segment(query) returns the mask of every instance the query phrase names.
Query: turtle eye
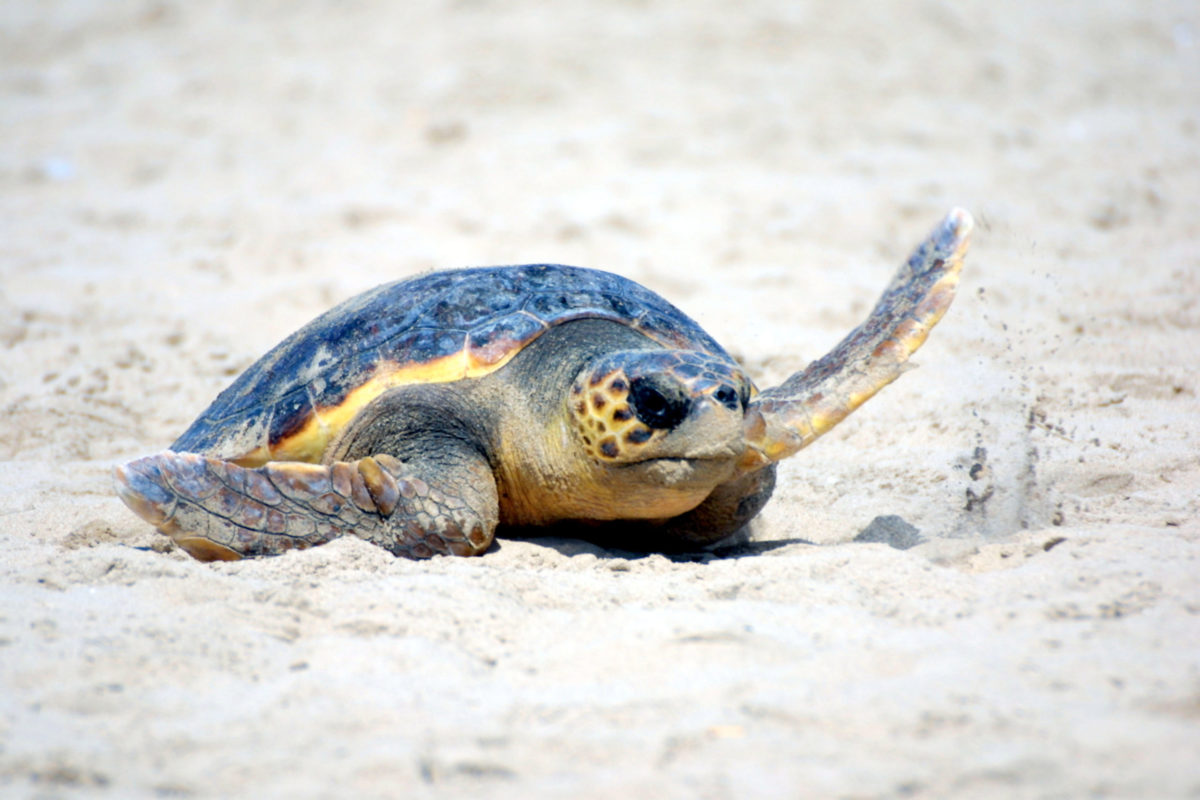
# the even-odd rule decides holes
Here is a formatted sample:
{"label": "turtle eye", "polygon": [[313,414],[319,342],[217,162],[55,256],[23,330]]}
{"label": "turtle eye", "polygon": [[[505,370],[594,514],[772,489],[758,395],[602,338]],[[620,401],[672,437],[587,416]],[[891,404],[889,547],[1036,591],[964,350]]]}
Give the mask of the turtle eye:
{"label": "turtle eye", "polygon": [[673,428],[688,415],[691,403],[676,383],[661,376],[652,375],[633,379],[630,385],[629,397],[636,415],[639,420],[652,428],[663,429]]}

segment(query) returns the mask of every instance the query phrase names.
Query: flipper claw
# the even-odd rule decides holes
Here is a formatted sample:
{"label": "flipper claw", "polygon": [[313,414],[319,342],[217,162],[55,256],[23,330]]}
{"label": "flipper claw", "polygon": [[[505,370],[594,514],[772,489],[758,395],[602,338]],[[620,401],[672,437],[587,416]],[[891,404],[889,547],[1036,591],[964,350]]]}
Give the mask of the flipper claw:
{"label": "flipper claw", "polygon": [[152,525],[159,526],[169,521],[174,512],[176,503],[174,492],[166,486],[158,467],[158,463],[152,457],[137,460],[113,468],[113,482],[115,490],[124,503],[140,517]]}

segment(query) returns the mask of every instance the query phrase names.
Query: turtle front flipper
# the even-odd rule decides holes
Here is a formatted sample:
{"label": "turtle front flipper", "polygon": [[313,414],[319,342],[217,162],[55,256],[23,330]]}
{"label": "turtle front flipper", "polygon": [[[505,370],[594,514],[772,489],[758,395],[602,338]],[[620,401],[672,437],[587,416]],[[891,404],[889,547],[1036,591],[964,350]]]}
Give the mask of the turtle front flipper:
{"label": "turtle front flipper", "polygon": [[920,347],[953,300],[973,223],[970,213],[956,208],[934,229],[896,273],[868,318],[827,354],[780,384],[759,394],[747,408],[745,427],[748,448],[740,466],[743,473],[790,456],[825,433],[903,372],[910,355]]}
{"label": "turtle front flipper", "polygon": [[[321,544],[344,535],[356,535],[403,557],[423,558],[438,554],[472,555],[482,553],[491,543],[497,519],[496,502],[469,502],[447,485],[435,485],[407,472],[401,462],[387,454],[325,465],[276,461],[254,469],[203,455],[167,451],[114,468],[115,489],[125,504],[199,561],[234,560],[249,556],[272,555]],[[478,474],[462,475],[479,487]]]}

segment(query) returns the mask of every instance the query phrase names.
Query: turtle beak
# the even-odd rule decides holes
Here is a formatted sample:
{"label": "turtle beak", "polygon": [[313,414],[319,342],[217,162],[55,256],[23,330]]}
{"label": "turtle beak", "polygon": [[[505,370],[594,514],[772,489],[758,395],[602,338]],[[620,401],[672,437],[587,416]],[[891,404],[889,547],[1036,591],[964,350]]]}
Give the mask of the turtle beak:
{"label": "turtle beak", "polygon": [[709,460],[716,459],[723,460],[736,458],[744,448],[742,429],[743,417],[742,410],[735,393],[732,401],[714,394],[704,396],[694,403],[692,411],[681,427],[695,444],[690,450],[688,458]]}

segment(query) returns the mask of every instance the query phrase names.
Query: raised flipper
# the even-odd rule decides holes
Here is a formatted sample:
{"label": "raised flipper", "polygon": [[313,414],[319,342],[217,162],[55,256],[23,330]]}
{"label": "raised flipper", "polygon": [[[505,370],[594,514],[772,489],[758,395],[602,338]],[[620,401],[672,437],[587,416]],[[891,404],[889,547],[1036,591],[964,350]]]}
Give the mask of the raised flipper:
{"label": "raised flipper", "polygon": [[973,223],[970,213],[956,208],[937,226],[893,277],[868,318],[827,354],[775,387],[761,392],[747,408],[745,428],[748,447],[740,465],[742,472],[755,470],[798,452],[831,428],[905,371],[908,358],[920,347],[953,300]]}
{"label": "raised flipper", "polygon": [[120,498],[136,513],[200,561],[230,560],[302,549],[346,535],[358,536],[403,557],[424,558],[437,554],[476,555],[490,546],[498,518],[494,478],[483,459],[443,460],[436,483],[414,475],[396,458],[383,454],[354,461],[320,465],[296,462],[273,462],[252,470],[212,457],[167,451],[114,468],[114,483]]}

